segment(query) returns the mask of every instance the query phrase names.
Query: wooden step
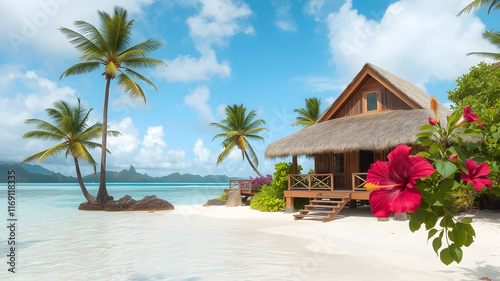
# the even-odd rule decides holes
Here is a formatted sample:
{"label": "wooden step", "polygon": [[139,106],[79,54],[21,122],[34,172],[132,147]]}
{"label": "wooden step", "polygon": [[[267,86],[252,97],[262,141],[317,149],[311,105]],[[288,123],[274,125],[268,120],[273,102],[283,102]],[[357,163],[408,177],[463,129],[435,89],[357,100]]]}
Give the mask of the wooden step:
{"label": "wooden step", "polygon": [[336,203],[340,203],[347,202],[347,200],[318,200],[314,199],[309,201],[311,203],[320,203],[325,204]]}
{"label": "wooden step", "polygon": [[337,205],[305,205],[304,207],[305,209],[312,208],[339,208],[339,206]]}

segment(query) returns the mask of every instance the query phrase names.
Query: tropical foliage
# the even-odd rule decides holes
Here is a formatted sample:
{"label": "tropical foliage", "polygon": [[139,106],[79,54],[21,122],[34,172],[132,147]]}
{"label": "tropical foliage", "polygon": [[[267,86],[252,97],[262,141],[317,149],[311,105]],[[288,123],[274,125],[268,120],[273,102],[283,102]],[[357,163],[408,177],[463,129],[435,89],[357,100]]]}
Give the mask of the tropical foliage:
{"label": "tropical foliage", "polygon": [[305,99],[306,107],[304,108],[294,109],[294,112],[298,114],[298,117],[296,118],[296,122],[292,123],[291,126],[302,126],[307,127],[315,124],[321,115],[320,107],[321,105],[321,99],[315,98]]}
{"label": "tropical foliage", "polygon": [[[94,202],[95,198],[87,190],[83,182],[79,166],[79,160],[84,160],[93,167],[95,173],[97,164],[89,152],[89,149],[101,147],[102,145],[93,141],[99,139],[102,133],[102,123],[97,123],[90,125],[88,124],[89,116],[92,110],[87,110],[81,106],[81,102],[79,98],[76,106],[72,106],[63,101],[54,102],[54,108],[49,108],[45,110],[54,123],[51,123],[38,119],[28,119],[24,123],[35,125],[38,129],[27,133],[22,137],[27,138],[61,142],[59,144],[28,157],[22,163],[28,162],[36,160],[37,165],[41,161],[51,157],[54,157],[64,152],[66,157],[71,156],[73,157],[78,180],[80,186],[83,194],[89,202]],[[113,131],[107,131],[108,135],[116,135],[120,133]]]}
{"label": "tropical foliage", "polygon": [[258,134],[269,129],[262,126],[265,125],[265,120],[261,119],[254,120],[257,115],[255,110],[251,110],[247,115],[247,109],[241,105],[235,105],[231,106],[227,105],[225,109],[225,118],[221,120],[221,123],[210,123],[211,126],[219,129],[223,132],[218,134],[212,139],[223,138],[221,145],[224,148],[218,157],[217,164],[218,165],[227,158],[234,149],[239,149],[242,154],[243,160],[246,159],[250,165],[260,178],[265,177],[257,170],[258,162],[258,158],[253,148],[247,140],[259,140],[264,141],[263,137]]}
{"label": "tropical foliage", "polygon": [[134,79],[140,80],[156,88],[150,80],[134,70],[140,68],[149,68],[166,65],[163,61],[145,56],[158,48],[162,45],[156,40],[150,39],[130,47],[132,29],[134,20],[129,20],[127,11],[120,7],[115,7],[112,15],[99,10],[100,27],[98,28],[85,21],[78,21],[74,23],[79,32],[63,27],[59,29],[68,39],[73,46],[82,54],[79,58],[80,62],[66,69],[60,77],[64,77],[89,73],[103,68],[102,75],[106,81],[104,100],[102,136],[101,175],[97,203],[104,203],[110,199],[106,187],[106,158],[107,136],[107,121],[110,82],[116,78],[120,89],[131,98],[138,98],[146,101],[145,94],[140,85],[136,83]]}
{"label": "tropical foliage", "polygon": [[[292,173],[292,163],[279,162],[275,166],[275,171],[273,175],[273,180],[271,185],[266,185],[262,186],[261,191],[255,195],[253,197],[250,204],[250,208],[265,212],[269,212],[284,211],[286,203],[284,192],[288,187],[288,175]],[[300,205],[304,204],[303,200],[295,199],[296,208],[300,208]],[[299,174],[302,168],[299,164],[297,168]]]}
{"label": "tropical foliage", "polygon": [[389,154],[389,163],[376,162],[368,172],[366,188],[374,191],[370,195],[370,206],[375,216],[386,217],[392,212],[398,213],[410,212],[412,218],[409,223],[410,230],[414,232],[424,225],[428,233],[428,240],[432,239],[432,247],[439,256],[441,261],[447,265],[454,261],[458,263],[462,260],[463,254],[462,247],[469,247],[473,242],[476,234],[471,224],[472,219],[467,217],[459,219],[455,217],[459,211],[456,200],[453,194],[458,190],[470,192],[492,188],[492,180],[498,172],[498,167],[491,167],[480,158],[473,155],[469,155],[464,148],[463,135],[475,136],[476,132],[470,131],[467,124],[474,123],[475,130],[481,130],[482,125],[469,107],[455,112],[447,118],[447,126],[442,126],[440,119],[429,118],[430,124],[422,126],[415,144],[428,147],[428,152],[420,152],[414,157],[409,156],[410,148],[404,145],[399,146]]}
{"label": "tropical foliage", "polygon": [[485,7],[488,7],[488,15],[492,10],[499,9],[500,7],[500,1],[496,0],[475,0],[470,3],[463,9],[459,12],[457,16],[459,16],[463,14],[463,13],[476,12]]}

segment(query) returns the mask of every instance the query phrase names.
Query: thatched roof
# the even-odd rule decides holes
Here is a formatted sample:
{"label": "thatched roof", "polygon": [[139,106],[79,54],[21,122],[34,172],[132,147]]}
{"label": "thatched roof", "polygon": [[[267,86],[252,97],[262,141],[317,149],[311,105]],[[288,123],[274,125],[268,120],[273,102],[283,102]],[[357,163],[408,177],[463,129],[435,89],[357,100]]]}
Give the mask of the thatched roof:
{"label": "thatched roof", "polygon": [[[338,118],[317,123],[279,140],[266,147],[265,158],[271,158],[332,152],[337,153],[358,150],[380,150],[392,148],[400,144],[411,144],[417,139],[416,135],[420,127],[428,123],[428,118],[435,116],[430,107],[431,97],[413,84],[368,62],[362,69],[369,68],[379,76],[374,79],[383,79],[423,109],[385,111],[361,115]],[[446,116],[452,113],[446,107],[438,102],[438,116],[444,124]],[[324,116],[347,90],[349,86],[325,112]],[[361,79],[358,74],[354,80]]]}

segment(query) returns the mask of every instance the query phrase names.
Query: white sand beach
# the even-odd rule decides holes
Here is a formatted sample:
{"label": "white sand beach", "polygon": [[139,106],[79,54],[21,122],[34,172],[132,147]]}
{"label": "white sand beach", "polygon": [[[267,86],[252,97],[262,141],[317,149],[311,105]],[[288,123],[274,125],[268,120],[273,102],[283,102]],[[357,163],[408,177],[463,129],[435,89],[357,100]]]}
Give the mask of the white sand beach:
{"label": "white sand beach", "polygon": [[[301,259],[284,274],[284,280],[489,280],[482,277],[487,277],[493,280],[500,280],[500,215],[500,211],[482,211],[468,216],[472,217],[477,236],[474,244],[464,250],[464,257],[460,264],[444,265],[435,254],[431,245],[426,243],[427,232],[422,229],[413,234],[409,229],[408,222],[392,221],[381,222],[371,215],[369,208],[345,209],[332,222],[324,223],[312,220],[293,221],[293,215],[280,213],[264,213],[245,207],[230,208],[222,207],[199,208],[190,206],[178,207],[179,212],[195,212],[199,215],[230,220],[236,220],[247,225],[250,231],[256,231],[266,233],[278,239],[281,246],[288,247],[293,243],[297,251],[294,255],[302,255]],[[291,257],[284,256],[279,258],[285,260]]]}
{"label": "white sand beach", "polygon": [[[174,211],[148,212],[105,212],[79,211],[75,208],[49,208],[41,212],[28,211],[28,206],[21,206],[26,213],[20,215],[18,239],[16,274],[10,274],[5,270],[0,271],[0,280],[215,280],[433,280],[489,280],[479,278],[486,277],[500,281],[500,212],[486,211],[475,214],[473,223],[477,234],[476,242],[464,250],[464,258],[460,264],[443,265],[426,242],[427,232],[410,233],[407,222],[394,221],[380,222],[372,216],[368,208],[344,209],[332,222],[308,221],[304,220],[294,221],[292,215],[280,213],[264,213],[245,207],[202,207],[198,205],[178,205]],[[6,235],[3,229],[0,234]]]}

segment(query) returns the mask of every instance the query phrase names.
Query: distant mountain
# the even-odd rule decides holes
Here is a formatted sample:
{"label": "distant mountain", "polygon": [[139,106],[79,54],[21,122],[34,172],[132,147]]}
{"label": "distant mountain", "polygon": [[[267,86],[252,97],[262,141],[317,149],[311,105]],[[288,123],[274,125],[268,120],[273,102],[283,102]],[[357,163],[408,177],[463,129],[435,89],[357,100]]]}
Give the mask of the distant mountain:
{"label": "distant mountain", "polygon": [[[70,183],[77,182],[77,179],[74,177],[68,177],[63,175],[59,173],[53,173],[49,175],[36,173],[33,173],[25,169],[25,165],[13,164],[0,164],[0,182],[4,183],[7,182],[9,176],[8,171],[15,170],[15,177],[17,183]],[[47,169],[43,169],[35,168],[43,172]]]}
{"label": "distant mountain", "polygon": [[[152,177],[146,174],[138,173],[132,165],[128,170],[125,169],[119,172],[106,171],[106,181],[109,183],[226,183],[231,179],[239,179],[237,178],[230,178],[224,175],[212,175],[202,176],[198,175],[174,173],[167,176],[159,177]],[[0,182],[5,183],[8,177],[8,171],[13,170],[16,172],[16,182],[21,183],[76,183],[78,178],[65,176],[59,173],[54,173],[38,165],[23,164],[22,166],[18,164],[0,164]],[[84,183],[97,183],[100,179],[100,171],[99,173],[88,175],[83,177]]]}

